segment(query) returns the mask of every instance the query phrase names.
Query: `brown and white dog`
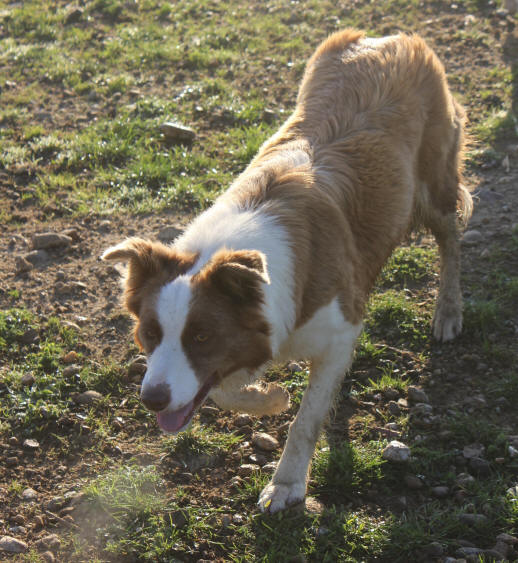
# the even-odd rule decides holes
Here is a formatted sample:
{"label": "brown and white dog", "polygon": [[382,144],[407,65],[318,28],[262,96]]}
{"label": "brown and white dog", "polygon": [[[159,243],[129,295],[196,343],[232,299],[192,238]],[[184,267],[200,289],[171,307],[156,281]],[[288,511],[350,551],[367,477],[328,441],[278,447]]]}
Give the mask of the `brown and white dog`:
{"label": "brown and white dog", "polygon": [[199,216],[171,247],[135,237],[105,251],[104,259],[130,263],[125,284],[125,305],[137,319],[135,337],[149,357],[141,392],[142,402],[157,414],[158,425],[167,432],[182,431],[208,395],[223,408],[261,414],[277,414],[289,405],[288,395],[281,387],[253,385],[271,362],[303,357],[312,361],[309,382],[276,471],[259,498],[260,510],[274,512],[303,500],[311,457],[322,425],[351,360],[368,296],[385,261],[413,227],[424,226],[436,236],[440,251],[442,273],[432,333],[439,340],[450,340],[461,331],[462,320],[457,219],[468,220],[472,205],[470,193],[460,184],[460,173],[464,114],[448,90],[444,68],[420,37],[401,35],[371,40],[351,29],[335,34],[321,44],[307,64],[293,115],[262,148],[248,167],[210,209]]}

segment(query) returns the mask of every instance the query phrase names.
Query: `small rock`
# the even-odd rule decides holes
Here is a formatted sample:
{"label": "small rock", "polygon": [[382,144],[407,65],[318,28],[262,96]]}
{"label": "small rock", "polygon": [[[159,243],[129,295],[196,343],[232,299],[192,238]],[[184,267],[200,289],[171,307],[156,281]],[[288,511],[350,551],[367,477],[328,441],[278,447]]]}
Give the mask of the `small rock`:
{"label": "small rock", "polygon": [[406,474],[404,478],[405,483],[407,487],[414,490],[418,490],[422,488],[423,486],[423,482],[418,476],[410,474]]}
{"label": "small rock", "polygon": [[71,365],[70,365],[63,369],[63,375],[65,378],[69,378],[74,376],[80,373],[81,369],[82,369],[80,365],[75,364]]}
{"label": "small rock", "polygon": [[266,464],[267,460],[265,456],[261,454],[255,453],[254,453],[249,456],[249,460],[254,464],[256,464],[262,466]]}
{"label": "small rock", "polygon": [[489,520],[485,515],[479,514],[470,514],[466,513],[459,515],[459,520],[463,523],[472,526],[484,524]]}
{"label": "small rock", "polygon": [[400,398],[399,400],[398,398],[397,404],[400,408],[401,409],[407,409],[408,407],[408,402],[406,399],[402,398]]}
{"label": "small rock", "polygon": [[253,473],[260,470],[260,466],[259,466],[255,464],[243,464],[239,467],[238,472],[239,476],[243,477],[247,477],[251,475]]}
{"label": "small rock", "polygon": [[404,463],[408,461],[410,457],[410,451],[409,447],[402,443],[394,440],[389,443],[384,449],[382,453],[383,459],[393,462],[400,463]]}
{"label": "small rock", "polygon": [[397,400],[399,397],[400,393],[397,389],[391,388],[386,388],[383,392],[384,395],[387,399],[392,400]]}
{"label": "small rock", "polygon": [[10,536],[2,536],[0,539],[0,551],[12,553],[22,553],[28,550],[28,544],[18,539],[14,538]]}
{"label": "small rock", "polygon": [[66,503],[66,499],[62,496],[58,496],[53,498],[47,503],[47,509],[52,512],[55,512],[62,508]]}
{"label": "small rock", "polygon": [[305,497],[305,508],[307,512],[315,514],[320,514],[324,512],[325,508],[324,504],[316,498],[309,496]]}
{"label": "small rock", "polygon": [[481,444],[475,443],[465,446],[463,449],[463,454],[464,458],[469,459],[482,456],[486,448]]}
{"label": "small rock", "polygon": [[32,239],[32,245],[35,250],[53,248],[67,247],[73,242],[72,238],[66,235],[55,233],[49,232],[43,233],[35,234]]}
{"label": "small rock", "polygon": [[303,369],[301,365],[299,363],[295,362],[290,362],[287,367],[288,371],[292,374],[303,371]]}
{"label": "small rock", "polygon": [[190,128],[174,122],[166,122],[159,126],[160,131],[168,142],[183,142],[190,143],[194,140],[195,136],[195,132]]}
{"label": "small rock", "polygon": [[35,515],[33,519],[34,523],[34,527],[36,530],[41,529],[45,526],[45,522],[43,516],[39,515]]}
{"label": "small rock", "polygon": [[55,551],[59,549],[61,545],[61,540],[57,534],[50,534],[38,540],[35,544],[38,550],[50,549]]}
{"label": "small rock", "polygon": [[394,401],[390,401],[388,404],[388,409],[391,415],[395,416],[399,416],[401,414],[401,410],[398,404]]}
{"label": "small rock", "polygon": [[470,484],[475,482],[475,478],[468,473],[461,473],[457,476],[456,480],[456,484],[462,487],[464,487]]}
{"label": "small rock", "polygon": [[429,399],[425,391],[418,387],[410,384],[407,391],[409,400],[415,403],[429,403]]}
{"label": "small rock", "polygon": [[23,443],[23,447],[29,450],[34,450],[39,449],[40,445],[38,441],[33,439],[25,439]]}
{"label": "small rock", "polygon": [[183,510],[177,510],[172,512],[167,515],[172,523],[175,527],[180,529],[185,527],[189,523],[188,513]]}
{"label": "small rock", "polygon": [[35,381],[35,377],[30,373],[26,373],[21,377],[20,382],[23,385],[21,386],[25,386],[29,387],[33,385]]}
{"label": "small rock", "polygon": [[131,363],[128,367],[128,374],[130,377],[137,376],[143,376],[146,372],[147,368],[147,364],[140,361],[133,360]]}
{"label": "small rock", "polygon": [[45,250],[41,249],[42,250],[34,250],[25,255],[23,258],[35,266],[40,266],[45,264],[49,261],[50,255]]}
{"label": "small rock", "polygon": [[517,449],[511,445],[509,445],[508,448],[508,453],[511,458],[515,458],[518,457],[518,449]]}
{"label": "small rock", "polygon": [[17,525],[9,528],[9,531],[14,534],[19,535],[24,535],[27,533],[27,529],[23,526]]}
{"label": "small rock", "polygon": [[17,437],[13,436],[11,436],[8,440],[9,444],[12,446],[17,446],[19,445],[19,441]]}
{"label": "small rock", "polygon": [[14,467],[18,465],[19,461],[18,457],[16,456],[9,456],[11,457],[7,457],[5,461],[7,466],[10,467]]}
{"label": "small rock", "polygon": [[268,474],[273,474],[275,471],[277,467],[277,462],[269,462],[262,466],[261,469],[262,472]]}
{"label": "small rock", "polygon": [[243,480],[240,476],[236,475],[237,476],[232,477],[229,483],[232,488],[236,488],[240,486],[243,481]]}
{"label": "small rock", "polygon": [[246,414],[238,414],[234,420],[234,424],[235,426],[240,427],[253,424],[252,423],[252,419],[250,415]]}
{"label": "small rock", "polygon": [[517,545],[518,543],[518,538],[509,534],[506,533],[502,533],[497,536],[497,541],[502,541],[510,545]]}
{"label": "small rock", "polygon": [[426,556],[426,560],[437,560],[443,555],[444,551],[444,547],[438,542],[432,542],[424,547],[423,551]]}
{"label": "small rock", "polygon": [[69,228],[64,230],[61,234],[62,234],[69,237],[75,242],[79,242],[81,241],[81,237],[77,229],[73,228]]}
{"label": "small rock", "polygon": [[437,487],[432,487],[431,491],[434,496],[438,498],[445,498],[449,495],[450,489],[446,486],[435,486]]}
{"label": "small rock", "polygon": [[241,525],[245,522],[245,518],[243,515],[239,514],[234,514],[232,518],[233,523],[237,525]]}
{"label": "small rock", "polygon": [[95,403],[103,398],[102,394],[96,391],[92,390],[88,390],[75,396],[73,399],[77,404],[89,405]]}
{"label": "small rock", "polygon": [[79,354],[75,351],[71,351],[69,352],[63,356],[63,362],[66,364],[72,364],[76,363],[79,359]]}
{"label": "small rock", "polygon": [[258,432],[253,434],[252,439],[252,444],[256,447],[265,451],[272,451],[279,448],[279,443],[277,439],[264,432]]}
{"label": "small rock", "polygon": [[34,489],[30,488],[25,488],[22,492],[21,496],[23,500],[28,501],[29,501],[37,499],[38,495],[38,494]]}
{"label": "small rock", "polygon": [[30,262],[23,256],[17,256],[15,259],[15,273],[18,274],[24,273],[29,271],[33,269],[34,265]]}
{"label": "small rock", "polygon": [[174,241],[181,233],[182,235],[183,230],[176,226],[170,225],[161,229],[156,235],[159,240],[165,243]]}
{"label": "small rock", "polygon": [[105,219],[99,223],[98,228],[100,231],[105,232],[105,233],[110,232],[112,223],[111,222],[110,220]]}
{"label": "small rock", "polygon": [[432,414],[433,412],[433,408],[430,404],[426,403],[416,403],[415,406],[410,409],[410,413],[415,416],[428,416]]}
{"label": "small rock", "polygon": [[470,469],[478,475],[481,476],[488,476],[490,473],[490,463],[484,459],[475,457],[475,458],[470,459],[469,464]]}
{"label": "small rock", "polygon": [[221,517],[221,522],[220,520],[221,526],[221,527],[225,529],[229,527],[232,523],[232,516],[229,514],[223,514]]}
{"label": "small rock", "polygon": [[76,23],[82,19],[84,11],[79,7],[72,7],[66,14],[64,20],[65,24],[68,25],[75,23]]}
{"label": "small rock", "polygon": [[479,548],[475,547],[462,547],[458,549],[457,549],[455,553],[457,557],[463,558],[467,558],[471,556],[477,556],[483,552],[483,550]]}
{"label": "small rock", "polygon": [[50,551],[46,551],[42,553],[41,552],[40,557],[47,563],[53,563],[55,562],[55,558],[54,554]]}
{"label": "small rock", "polygon": [[504,9],[506,9],[509,13],[510,14],[515,14],[518,10],[518,0],[504,0]]}
{"label": "small rock", "polygon": [[469,230],[464,233],[462,238],[462,242],[467,246],[474,246],[478,244],[483,240],[483,236],[481,232],[477,230]]}
{"label": "small rock", "polygon": [[30,326],[19,338],[19,340],[24,344],[32,344],[37,342],[39,338],[39,335],[37,330],[31,327]]}

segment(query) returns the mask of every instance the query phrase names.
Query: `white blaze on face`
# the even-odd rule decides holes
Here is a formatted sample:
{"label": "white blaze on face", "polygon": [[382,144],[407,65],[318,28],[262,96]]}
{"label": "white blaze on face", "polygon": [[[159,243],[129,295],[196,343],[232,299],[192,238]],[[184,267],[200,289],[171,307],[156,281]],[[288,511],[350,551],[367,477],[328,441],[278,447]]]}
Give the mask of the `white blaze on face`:
{"label": "white blaze on face", "polygon": [[142,385],[143,392],[147,386],[151,388],[164,383],[170,387],[171,401],[166,410],[177,410],[191,401],[195,397],[201,386],[184,352],[181,339],[189,309],[191,297],[190,276],[180,276],[160,290],[156,304],[157,317],[163,333],[161,343],[148,358],[148,367]]}

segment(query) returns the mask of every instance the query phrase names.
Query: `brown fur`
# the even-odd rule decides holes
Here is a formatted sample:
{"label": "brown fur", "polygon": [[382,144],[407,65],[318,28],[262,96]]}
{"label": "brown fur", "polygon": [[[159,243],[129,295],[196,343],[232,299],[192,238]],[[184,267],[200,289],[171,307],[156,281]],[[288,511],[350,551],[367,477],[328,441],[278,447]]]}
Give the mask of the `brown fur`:
{"label": "brown fur", "polygon": [[[215,254],[211,261],[191,280],[193,294],[186,323],[182,335],[182,345],[192,367],[201,380],[205,380],[216,372],[219,380],[240,369],[246,369],[252,372],[272,357],[269,338],[269,327],[261,311],[262,298],[261,283],[265,281],[265,265],[264,258],[258,251],[233,251],[222,250]],[[200,342],[198,335],[203,337]]]}
{"label": "brown fur", "polygon": [[[296,110],[278,133],[265,143],[249,167],[224,197],[234,198],[245,207],[256,207],[268,201],[270,212],[278,216],[290,232],[296,259],[296,281],[297,325],[301,325],[336,295],[340,296],[346,318],[355,323],[360,322],[368,295],[386,259],[413,227],[423,225],[439,236],[444,230],[442,218],[455,215],[456,207],[464,220],[471,213],[471,195],[460,183],[464,114],[449,92],[443,66],[419,36],[401,36],[388,39],[372,47],[362,42],[363,34],[353,29],[334,34],[320,46],[309,62],[299,91]],[[285,154],[298,154],[306,157],[307,163],[293,167]]]}

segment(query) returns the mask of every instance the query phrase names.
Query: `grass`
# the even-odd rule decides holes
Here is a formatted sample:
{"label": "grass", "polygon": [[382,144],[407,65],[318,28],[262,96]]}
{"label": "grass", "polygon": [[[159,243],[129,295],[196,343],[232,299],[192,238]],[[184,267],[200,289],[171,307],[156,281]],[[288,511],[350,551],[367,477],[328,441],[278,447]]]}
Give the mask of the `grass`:
{"label": "grass", "polygon": [[[197,418],[189,431],[172,438],[158,435],[153,417],[138,404],[137,386],[126,381],[124,368],[107,357],[98,362],[81,353],[82,331],[68,328],[58,317],[44,318],[23,306],[24,290],[0,290],[3,306],[0,316],[0,440],[34,438],[42,442],[41,462],[53,470],[64,462],[70,475],[52,483],[85,490],[86,500],[74,514],[80,530],[63,535],[63,558],[72,561],[136,560],[143,561],[196,560],[255,561],[415,561],[432,541],[440,542],[451,556],[462,539],[490,548],[499,532],[518,534],[518,501],[508,490],[516,484],[517,463],[507,455],[508,438],[518,396],[514,314],[518,291],[516,260],[518,233],[515,229],[491,250],[487,272],[467,272],[464,334],[457,345],[437,346],[429,336],[439,260],[435,248],[420,244],[397,249],[385,266],[370,304],[347,389],[357,404],[353,409],[344,394],[319,443],[310,476],[309,493],[323,504],[318,511],[260,516],[254,503],[271,476],[261,469],[233,485],[240,464],[250,460],[249,436],[234,434],[231,414]],[[468,177],[476,182],[486,169],[497,170],[510,144],[516,144],[516,69],[500,57],[506,29],[495,20],[494,8],[477,0],[425,3],[414,0],[357,1],[348,5],[324,1],[249,3],[181,0],[177,2],[100,0],[83,1],[74,21],[69,4],[32,0],[1,10],[0,172],[12,192],[18,192],[25,208],[51,223],[58,214],[70,222],[93,213],[103,215],[201,211],[230,184],[292,110],[305,61],[321,38],[350,24],[366,28],[368,36],[419,31],[434,45],[445,64],[451,86],[469,113]],[[409,384],[434,383],[438,402],[428,425],[405,409],[397,416],[390,414],[383,393],[394,389],[402,399]],[[281,371],[293,405],[286,417],[253,419],[252,429],[272,432],[296,413],[309,378],[307,366],[292,374],[275,367],[267,378],[277,378]],[[464,445],[482,442],[490,472],[457,494],[456,475],[469,469],[461,455]],[[394,419],[413,453],[410,463],[402,468],[383,461],[381,453],[387,441],[379,431]],[[193,145],[168,144],[158,129],[164,121],[178,121],[196,130]],[[8,498],[19,508],[18,495],[33,481],[23,471],[6,469]],[[25,228],[3,189],[0,194],[0,220],[12,232]],[[489,406],[470,412],[461,402],[448,404],[450,396],[470,397],[475,391],[484,395]],[[72,397],[88,389],[100,391],[104,398],[94,405],[77,405]],[[482,528],[464,525],[458,516],[468,511],[488,516]],[[79,351],[77,374],[65,375],[64,354]],[[415,493],[403,484],[406,474],[419,475],[424,487]],[[433,497],[432,486],[449,485],[452,494],[443,500]],[[21,384],[27,372],[36,378],[31,386]],[[24,560],[42,560],[34,550]]]}

